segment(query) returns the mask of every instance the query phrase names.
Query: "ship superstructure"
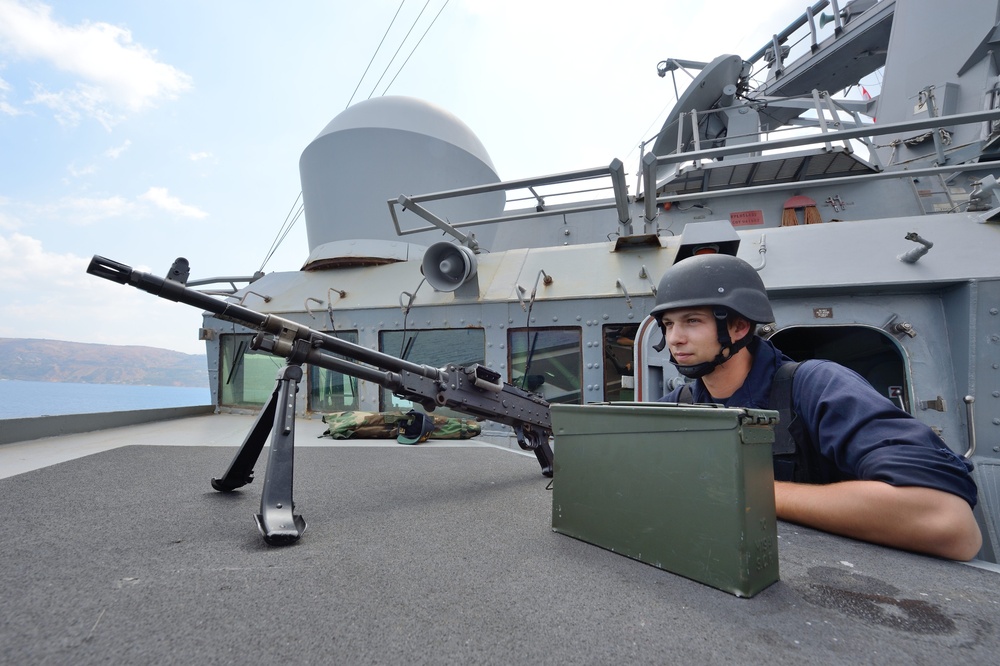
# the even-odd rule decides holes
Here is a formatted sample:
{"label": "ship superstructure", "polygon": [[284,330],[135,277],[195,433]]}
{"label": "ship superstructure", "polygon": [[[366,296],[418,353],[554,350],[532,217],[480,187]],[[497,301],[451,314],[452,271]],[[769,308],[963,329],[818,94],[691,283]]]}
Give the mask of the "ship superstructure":
{"label": "ship superstructure", "polygon": [[[662,77],[684,68],[697,73],[632,171],[616,158],[604,166],[516,181],[501,181],[483,145],[459,119],[421,100],[387,97],[361,102],[336,117],[303,152],[300,166],[311,253],[299,272],[267,274],[233,296],[248,307],[278,314],[369,348],[433,366],[479,363],[554,403],[656,399],[682,378],[652,347],[655,328],[647,318],[659,277],[672,262],[705,248],[738,254],[757,267],[774,301],[777,322],[762,331],[793,357],[833,359],[855,369],[902,407],[933,427],[955,451],[974,458],[981,489],[986,560],[997,560],[998,476],[1000,277],[995,257],[1000,244],[995,174],[1000,117],[997,62],[991,49],[998,3],[980,0],[956,10],[929,0],[856,1],[848,4],[818,2],[748,58],[724,54],[706,64],[667,58],[658,65]],[[207,317],[201,334],[207,341],[213,401],[222,409],[251,409],[267,400],[280,360],[250,351],[251,331]],[[407,409],[412,405],[369,383],[311,367],[296,406],[301,413]],[[844,96],[875,72],[882,77],[881,95],[851,100]],[[948,43],[948,48],[927,50],[931,42]]]}

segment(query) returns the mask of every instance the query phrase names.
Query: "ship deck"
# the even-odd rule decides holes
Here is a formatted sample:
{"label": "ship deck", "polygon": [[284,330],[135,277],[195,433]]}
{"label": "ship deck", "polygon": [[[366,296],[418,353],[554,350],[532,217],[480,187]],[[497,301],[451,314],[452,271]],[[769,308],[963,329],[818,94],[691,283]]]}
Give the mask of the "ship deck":
{"label": "ship deck", "polygon": [[551,493],[534,457],[478,441],[408,445],[321,440],[322,422],[297,422],[295,500],[309,527],[296,545],[270,548],[259,535],[252,519],[259,506],[260,482],[226,495],[211,490],[209,479],[222,473],[253,421],[249,416],[211,415],[0,446],[0,499],[9,511],[0,528],[4,560],[0,573],[0,662],[25,664],[168,663],[686,663],[855,664],[860,663],[993,664],[1000,649],[1000,578],[995,565],[970,566],[864,544],[779,522],[780,581],[750,599],[743,599],[551,531]]}

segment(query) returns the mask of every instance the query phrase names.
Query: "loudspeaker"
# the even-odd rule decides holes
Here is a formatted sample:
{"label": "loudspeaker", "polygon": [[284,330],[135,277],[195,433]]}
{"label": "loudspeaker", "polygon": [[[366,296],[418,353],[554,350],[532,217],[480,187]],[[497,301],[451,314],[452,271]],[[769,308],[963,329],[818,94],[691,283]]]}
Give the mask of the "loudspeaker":
{"label": "loudspeaker", "polygon": [[820,17],[819,22],[819,27],[822,28],[827,24],[834,21],[835,16],[823,13]]}
{"label": "loudspeaker", "polygon": [[477,270],[477,263],[474,253],[467,247],[447,242],[439,242],[429,247],[425,252],[422,262],[422,271],[427,281],[436,291],[453,292],[475,275]]}

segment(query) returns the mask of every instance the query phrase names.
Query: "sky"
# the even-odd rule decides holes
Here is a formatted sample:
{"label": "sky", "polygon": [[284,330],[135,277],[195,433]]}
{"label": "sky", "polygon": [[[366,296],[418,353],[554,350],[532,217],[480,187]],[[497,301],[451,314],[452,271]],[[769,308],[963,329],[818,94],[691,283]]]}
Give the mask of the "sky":
{"label": "sky", "polygon": [[419,97],[456,115],[479,137],[504,181],[600,166],[621,158],[633,184],[640,143],[653,137],[675,100],[670,77],[658,78],[655,65],[666,58],[708,61],[726,52],[748,57],[805,9],[801,0],[748,3],[744,0],[620,0],[613,2],[566,0],[297,0],[279,3],[260,0],[59,0],[0,0],[0,337],[151,346],[201,354],[199,311],[85,274],[86,266],[95,253],[163,277],[176,256],[191,262],[191,279],[299,269],[308,255],[305,222],[299,219],[273,254],[269,252],[294,207],[300,191],[298,160],[303,150],[347,104],[386,94]]}

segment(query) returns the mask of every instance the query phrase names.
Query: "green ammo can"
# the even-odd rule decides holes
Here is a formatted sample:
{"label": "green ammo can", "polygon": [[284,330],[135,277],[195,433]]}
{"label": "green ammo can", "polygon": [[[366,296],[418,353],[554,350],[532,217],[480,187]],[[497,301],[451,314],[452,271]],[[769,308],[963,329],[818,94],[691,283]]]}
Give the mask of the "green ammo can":
{"label": "green ammo can", "polygon": [[607,403],[586,405],[550,405],[555,438],[552,522],[553,530],[742,597],[751,597],[779,579],[772,457],[773,429],[779,415],[775,411],[657,403]]}

